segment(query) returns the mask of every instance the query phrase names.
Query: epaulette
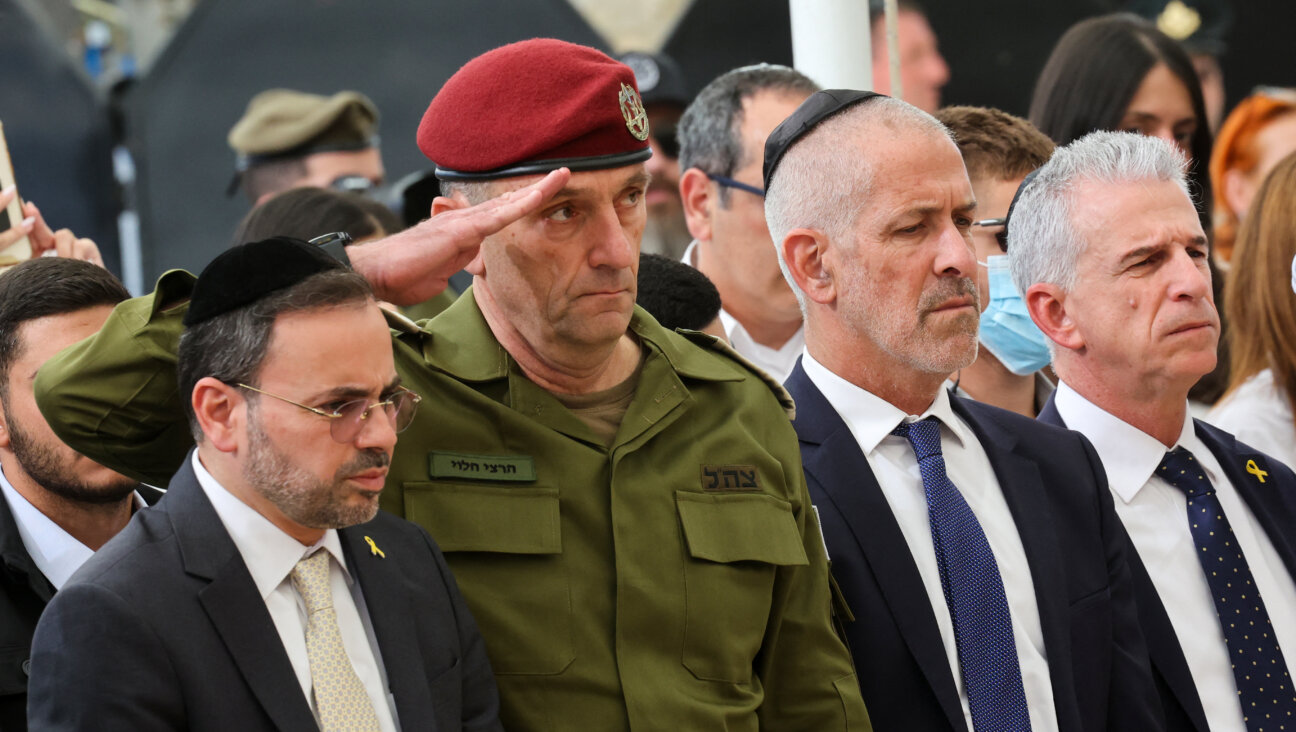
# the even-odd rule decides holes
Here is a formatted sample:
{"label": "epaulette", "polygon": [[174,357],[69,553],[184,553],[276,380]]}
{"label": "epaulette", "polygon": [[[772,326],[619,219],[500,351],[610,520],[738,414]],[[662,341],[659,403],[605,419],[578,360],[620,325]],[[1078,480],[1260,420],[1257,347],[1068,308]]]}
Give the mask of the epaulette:
{"label": "epaulette", "polygon": [[682,328],[678,328],[675,332],[682,336],[699,345],[717,352],[733,360],[750,371],[763,381],[775,395],[790,420],[795,420],[796,408],[793,398],[783,385],[766,372],[737,351],[725,340],[709,334]]}

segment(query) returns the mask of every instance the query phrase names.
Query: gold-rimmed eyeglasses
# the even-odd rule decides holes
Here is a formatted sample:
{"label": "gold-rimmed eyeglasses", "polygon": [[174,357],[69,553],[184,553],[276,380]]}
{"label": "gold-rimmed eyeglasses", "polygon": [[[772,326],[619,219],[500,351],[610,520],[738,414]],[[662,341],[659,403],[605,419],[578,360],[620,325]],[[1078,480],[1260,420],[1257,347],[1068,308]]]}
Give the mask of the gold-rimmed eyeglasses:
{"label": "gold-rimmed eyeglasses", "polygon": [[361,430],[365,421],[374,409],[381,408],[391,422],[395,432],[400,433],[411,424],[418,405],[421,401],[421,396],[403,387],[397,387],[383,401],[371,402],[367,398],[342,402],[329,409],[322,409],[305,405],[277,394],[237,382],[238,387],[282,401],[331,420],[330,431],[332,438],[339,443],[348,443],[354,440]]}

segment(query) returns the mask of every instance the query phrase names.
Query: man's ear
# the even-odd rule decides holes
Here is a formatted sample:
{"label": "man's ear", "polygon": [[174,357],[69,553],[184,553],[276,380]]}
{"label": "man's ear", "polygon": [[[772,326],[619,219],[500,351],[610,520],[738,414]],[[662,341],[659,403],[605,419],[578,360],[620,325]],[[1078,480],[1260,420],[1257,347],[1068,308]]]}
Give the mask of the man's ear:
{"label": "man's ear", "polygon": [[232,452],[237,449],[239,437],[246,432],[246,397],[235,387],[211,377],[204,377],[195,384],[191,397],[191,403],[198,423],[208,442],[221,452]]}
{"label": "man's ear", "polygon": [[1066,307],[1068,294],[1055,284],[1047,283],[1037,283],[1027,289],[1024,300],[1031,317],[1042,333],[1060,347],[1071,350],[1079,350],[1085,345],[1083,337],[1076,323],[1068,313]]}
{"label": "man's ear", "polygon": [[837,298],[829,253],[829,240],[823,232],[816,229],[797,228],[786,235],[780,245],[783,256],[796,287],[800,289],[810,301],[821,304],[832,304]]}
{"label": "man's ear", "polygon": [[8,421],[7,410],[7,406],[0,400],[0,448],[8,449],[11,445],[11,436],[7,425]]}
{"label": "man's ear", "polygon": [[698,241],[709,241],[712,236],[711,218],[714,206],[720,204],[713,192],[710,180],[702,170],[695,167],[684,171],[680,180],[680,191],[687,227],[691,235]]}

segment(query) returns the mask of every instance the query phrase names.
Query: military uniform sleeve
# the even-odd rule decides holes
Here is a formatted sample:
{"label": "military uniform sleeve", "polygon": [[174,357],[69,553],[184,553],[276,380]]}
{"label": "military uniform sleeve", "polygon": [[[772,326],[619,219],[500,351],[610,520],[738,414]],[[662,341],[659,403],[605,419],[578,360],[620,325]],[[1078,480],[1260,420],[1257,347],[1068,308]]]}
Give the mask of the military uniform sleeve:
{"label": "military uniform sleeve", "polygon": [[120,303],[98,333],[60,352],[41,367],[35,382],[35,397],[40,410],[58,437],[82,454],[114,470],[153,485],[166,486],[193,444],[176,384],[176,352],[186,305],[171,306],[177,302],[186,302],[196,279],[186,271],[174,270],[161,276],[153,293]]}
{"label": "military uniform sleeve", "polygon": [[828,562],[817,518],[812,507],[794,436],[789,439],[794,451],[783,459],[789,492],[794,498],[795,516],[809,564],[780,567],[775,592],[775,604],[758,664],[759,674],[767,697],[759,710],[762,730],[847,730],[863,732],[872,729],[847,648],[834,629],[831,613],[831,596]]}

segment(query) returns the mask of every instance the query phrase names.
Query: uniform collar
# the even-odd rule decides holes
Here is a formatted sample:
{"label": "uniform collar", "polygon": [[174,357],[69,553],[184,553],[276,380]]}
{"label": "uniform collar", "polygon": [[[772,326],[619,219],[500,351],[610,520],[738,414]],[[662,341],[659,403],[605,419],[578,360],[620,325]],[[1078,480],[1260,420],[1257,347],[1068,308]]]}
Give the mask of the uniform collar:
{"label": "uniform collar", "polygon": [[[436,320],[437,328],[435,334],[423,332],[423,355],[429,365],[462,381],[483,382],[507,378],[512,370],[517,369],[516,363],[494,336],[477,304],[471,286]],[[629,328],[648,349],[650,359],[654,353],[660,353],[680,375],[709,381],[737,381],[746,377],[745,369],[725,362],[681,337],[668,332],[636,304]]]}

